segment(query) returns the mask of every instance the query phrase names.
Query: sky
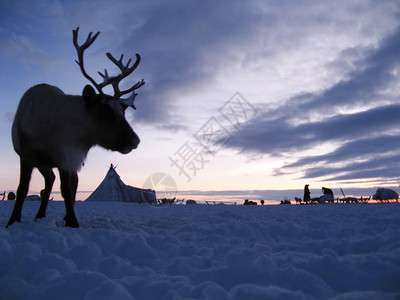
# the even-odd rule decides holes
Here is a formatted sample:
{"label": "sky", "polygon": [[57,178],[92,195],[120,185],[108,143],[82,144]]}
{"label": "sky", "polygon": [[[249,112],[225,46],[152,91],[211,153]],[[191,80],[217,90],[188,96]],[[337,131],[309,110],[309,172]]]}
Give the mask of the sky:
{"label": "sky", "polygon": [[[400,181],[400,101],[400,1],[112,1],[46,1],[0,1],[0,98],[2,109],[0,121],[0,190],[16,190],[19,178],[19,159],[12,146],[11,135],[12,121],[20,98],[27,89],[39,83],[46,83],[56,86],[68,94],[78,95],[89,82],[84,78],[75,62],[76,52],[72,42],[72,30],[79,26],[79,42],[83,43],[90,31],[102,33],[85,53],[86,70],[95,80],[102,81],[96,71],[108,70],[111,75],[119,73],[104,53],[111,52],[116,58],[124,53],[124,63],[138,52],[142,58],[137,70],[123,82],[127,88],[143,78],[146,84],[138,90],[135,102],[137,110],[127,110],[127,119],[141,140],[139,148],[126,155],[111,152],[97,147],[91,150],[80,173],[79,192],[93,191],[104,177],[110,164],[117,165],[117,171],[125,183],[140,187],[150,180],[156,189],[173,188],[191,198],[194,194],[209,195],[218,198],[234,194],[265,198],[271,197],[268,191],[283,191],[278,197],[284,196],[287,190],[302,190],[307,182],[314,196],[320,195],[322,186],[329,186],[337,192],[340,186],[349,193],[353,191],[370,193],[379,186],[397,186]],[[42,189],[43,180],[36,171],[31,181],[30,192],[35,194]],[[59,191],[56,181],[54,191]]]}

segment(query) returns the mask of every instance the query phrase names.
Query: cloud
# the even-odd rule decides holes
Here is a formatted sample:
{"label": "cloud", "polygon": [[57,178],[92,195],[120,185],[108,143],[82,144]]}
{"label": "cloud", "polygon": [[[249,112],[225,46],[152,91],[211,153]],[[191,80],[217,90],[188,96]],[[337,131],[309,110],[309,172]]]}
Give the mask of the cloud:
{"label": "cloud", "polygon": [[0,51],[9,58],[16,57],[20,63],[29,69],[33,69],[39,67],[46,71],[50,71],[54,70],[59,63],[57,59],[52,58],[45,50],[38,46],[34,43],[27,37],[22,35],[18,35],[14,34],[11,39],[6,41],[0,39]]}
{"label": "cloud", "polygon": [[[255,70],[274,61],[281,61],[282,52],[287,55],[301,55],[297,61],[302,62],[301,54],[308,55],[303,50],[315,51],[309,45],[311,41],[317,44],[327,36],[319,35],[317,28],[327,28],[327,23],[334,24],[332,29],[322,31],[344,38],[343,31],[352,29],[353,24],[346,11],[341,14],[342,21],[335,20],[340,14],[331,15],[331,20],[318,19],[305,12],[309,9],[301,5],[284,10],[279,6],[268,5],[262,8],[253,6],[240,7],[232,5],[222,14],[206,1],[196,5],[170,6],[162,5],[148,9],[123,46],[143,52],[143,72],[151,83],[144,95],[143,110],[152,114],[142,114],[139,118],[148,122],[184,119],[173,98],[188,89],[202,89],[209,86],[216,88],[213,83],[220,68],[234,65],[245,74],[249,70]],[[371,137],[370,145],[384,141],[380,140],[382,132],[395,131],[398,127],[399,106],[395,104],[397,94],[390,92],[397,79],[396,72],[399,62],[400,29],[396,29],[390,35],[372,45],[348,43],[351,47],[340,50],[334,60],[325,61],[325,69],[333,70],[340,80],[329,87],[315,92],[297,94],[275,109],[267,109],[242,127],[240,132],[224,146],[237,149],[246,154],[265,154],[275,156],[290,156],[323,144],[335,144],[335,148],[327,156],[308,164],[299,158],[297,166],[286,165],[278,172],[293,172],[304,171],[303,177],[322,177],[339,180],[359,178],[387,178],[394,175],[394,168],[386,168],[395,157],[389,155],[388,148],[382,149],[379,155],[385,155],[385,159],[373,160],[376,148],[364,146],[362,154],[355,151],[365,137]],[[285,64],[276,70],[281,74],[290,74],[292,66]],[[369,160],[370,164],[352,164],[352,160]],[[318,7],[319,12],[326,16],[329,8]],[[347,164],[348,168],[337,169],[340,163]],[[283,10],[288,22],[281,23]],[[272,106],[267,103],[259,105],[260,109]],[[380,36],[377,28],[370,34]],[[389,138],[396,140],[398,135],[394,134]],[[154,120],[158,116],[165,117]]]}
{"label": "cloud", "polygon": [[[366,35],[356,32],[368,29],[368,39],[378,35],[384,26],[376,26],[377,20],[382,20],[382,14],[392,8],[391,2],[361,4],[357,1],[347,1],[322,4],[318,1],[292,3],[291,1],[245,3],[241,1],[198,1],[154,1],[114,1],[112,6],[105,0],[94,3],[92,1],[60,2],[37,1],[34,6],[28,1],[19,1],[8,5],[3,21],[6,25],[18,33],[11,41],[0,45],[12,45],[8,53],[18,53],[18,58],[27,66],[40,66],[53,69],[56,62],[31,41],[25,41],[28,49],[27,55],[21,52],[21,41],[25,37],[18,22],[28,24],[29,32],[39,36],[45,31],[58,41],[59,35],[63,39],[71,35],[71,29],[79,25],[83,31],[100,30],[103,37],[96,42],[96,53],[111,52],[117,57],[122,52],[128,57],[133,56],[136,52],[142,54],[142,63],[135,72],[138,81],[143,77],[147,84],[138,91],[137,106],[141,113],[135,115],[137,121],[176,128],[177,119],[186,122],[192,118],[189,111],[183,111],[177,103],[190,91],[219,91],[221,83],[230,87],[232,95],[240,82],[229,82],[230,78],[217,78],[219,74],[233,70],[247,76],[253,71],[269,67],[284,76],[292,72],[296,66],[280,64],[290,56],[296,62],[305,61],[303,55],[321,47],[331,35],[337,36],[341,44],[347,44],[346,35],[349,30],[361,38]],[[343,59],[335,68],[350,68],[348,60]],[[354,27],[354,10],[360,19]],[[343,57],[353,55],[355,53],[343,53]],[[70,41],[60,48],[70,47]],[[320,59],[314,56],[313,61],[320,62]],[[13,14],[13,19],[6,17]]]}
{"label": "cloud", "polygon": [[325,155],[313,156],[300,159],[293,163],[285,165],[285,169],[306,169],[302,178],[311,178],[324,177],[330,180],[335,180],[371,178],[391,179],[400,178],[398,171],[400,167],[400,152],[399,148],[400,140],[400,136],[381,136],[374,138],[361,139],[346,143],[337,149]]}
{"label": "cloud", "polygon": [[224,57],[226,50],[238,43],[245,36],[254,20],[252,21],[251,7],[242,6],[243,12],[238,15],[238,9],[234,6],[219,6],[209,1],[201,2],[167,3],[161,2],[154,6],[147,6],[142,16],[140,16],[122,45],[120,49],[131,49],[142,54],[143,59],[141,67],[141,72],[148,83],[144,92],[142,105],[144,114],[138,116],[139,120],[152,122],[157,121],[161,118],[166,119],[180,119],[184,118],[179,111],[179,107],[175,106],[176,98],[179,98],[181,94],[191,90],[202,89],[214,79],[215,72],[227,58]]}
{"label": "cloud", "polygon": [[[314,2],[311,11],[309,3],[285,2],[244,3],[240,1],[221,1],[217,3],[213,1],[191,2],[169,1],[150,5],[140,2],[125,8],[125,13],[118,22],[126,35],[118,36],[120,46],[116,49],[122,53],[139,52],[143,58],[138,74],[143,74],[147,84],[141,93],[143,101],[137,100],[142,107],[141,114],[137,115],[138,120],[146,122],[161,122],[186,119],[188,112],[184,112],[175,104],[190,90],[205,91],[221,89],[219,82],[233,86],[241,86],[240,82],[226,82],[231,76],[218,77],[220,73],[225,74],[231,70],[243,74],[243,78],[234,80],[252,80],[253,73],[267,68],[274,69],[283,76],[293,73],[298,66],[284,63],[293,60],[295,64],[300,62],[307,66],[309,62],[301,55],[317,52],[320,44],[324,44],[327,35],[334,34],[339,38],[346,37],[345,31],[356,31],[351,17],[353,9],[357,10],[360,16],[369,15],[370,6],[350,2],[320,5],[318,1]],[[369,38],[379,33],[380,26],[371,26],[377,16],[370,16],[359,28],[372,27]],[[383,5],[375,8],[378,15],[387,6]],[[314,56],[310,63],[320,63],[322,59]],[[350,53],[343,53],[343,57],[352,55]],[[331,14],[339,8],[339,13]],[[234,89],[230,93],[238,91]]]}
{"label": "cloud", "polygon": [[[400,64],[400,26],[374,48],[362,49],[363,57],[355,63],[355,69],[349,73],[347,78],[320,92],[296,95],[275,109],[264,110],[257,118],[248,121],[237,135],[226,144],[227,147],[237,149],[244,153],[254,153],[275,156],[285,155],[294,157],[301,151],[310,150],[321,145],[331,145],[332,150],[326,154],[301,158],[275,171],[276,175],[293,172],[304,171],[303,178],[312,178],[328,176],[330,180],[337,180],[363,178],[388,178],[398,176],[396,172],[400,141],[400,107],[395,87],[398,81]],[[346,56],[355,49],[342,52]],[[336,167],[340,164],[345,164],[345,167]],[[344,59],[339,57],[339,62]]]}

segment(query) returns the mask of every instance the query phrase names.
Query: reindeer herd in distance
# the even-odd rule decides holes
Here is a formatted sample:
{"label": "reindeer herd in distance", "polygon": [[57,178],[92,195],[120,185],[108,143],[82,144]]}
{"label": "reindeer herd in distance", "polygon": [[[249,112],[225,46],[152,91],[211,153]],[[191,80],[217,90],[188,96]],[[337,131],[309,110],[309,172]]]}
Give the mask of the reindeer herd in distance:
{"label": "reindeer herd in distance", "polygon": [[[76,61],[83,75],[96,88],[97,93],[91,85],[85,85],[81,96],[67,95],[57,87],[46,84],[39,84],[27,90],[21,99],[12,126],[12,140],[14,149],[20,157],[20,180],[16,195],[16,199],[11,216],[6,227],[16,222],[21,222],[21,213],[24,200],[27,195],[33,169],[37,168],[44,178],[45,186],[40,206],[35,219],[45,218],[49,198],[55,178],[52,168],[58,168],[61,184],[61,193],[66,206],[65,226],[77,228],[79,224],[75,216],[74,207],[78,182],[78,177],[77,173],[81,168],[90,148],[97,145],[109,150],[127,154],[138,147],[140,140],[125,118],[125,110],[129,107],[135,108],[134,101],[137,94],[134,92],[145,84],[143,79],[126,90],[121,90],[119,86],[122,80],[129,76],[139,65],[141,58],[137,53],[135,62],[131,65],[131,59],[124,65],[123,60],[123,54],[118,61],[109,53],[105,54],[109,60],[119,68],[120,74],[110,77],[106,69],[103,73],[98,72],[104,81],[97,83],[86,71],[84,65],[84,52],[96,39],[101,32],[94,34],[90,33],[83,44],[78,44],[79,27],[73,30],[73,43],[76,49],[78,58]],[[102,89],[110,84],[114,90],[114,96],[106,95]],[[128,98],[122,100],[121,96],[131,94]]]}

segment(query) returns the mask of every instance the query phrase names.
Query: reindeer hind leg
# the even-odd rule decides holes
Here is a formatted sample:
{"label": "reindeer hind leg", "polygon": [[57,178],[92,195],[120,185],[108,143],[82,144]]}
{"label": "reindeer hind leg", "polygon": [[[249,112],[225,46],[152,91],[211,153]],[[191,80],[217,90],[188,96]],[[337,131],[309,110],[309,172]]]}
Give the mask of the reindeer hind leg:
{"label": "reindeer hind leg", "polygon": [[55,178],[55,176],[52,170],[51,169],[39,168],[40,173],[42,174],[45,180],[45,188],[41,194],[41,204],[35,219],[40,219],[46,217],[46,212],[49,199],[54,182]]}

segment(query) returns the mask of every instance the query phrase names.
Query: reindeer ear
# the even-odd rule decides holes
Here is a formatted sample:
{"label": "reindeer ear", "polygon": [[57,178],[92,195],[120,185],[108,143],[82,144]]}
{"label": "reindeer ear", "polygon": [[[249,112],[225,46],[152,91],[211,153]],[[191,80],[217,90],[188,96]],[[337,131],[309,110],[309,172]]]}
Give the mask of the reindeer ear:
{"label": "reindeer ear", "polygon": [[88,85],[86,85],[83,90],[82,95],[85,101],[91,101],[95,99],[96,93],[92,86]]}

